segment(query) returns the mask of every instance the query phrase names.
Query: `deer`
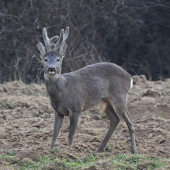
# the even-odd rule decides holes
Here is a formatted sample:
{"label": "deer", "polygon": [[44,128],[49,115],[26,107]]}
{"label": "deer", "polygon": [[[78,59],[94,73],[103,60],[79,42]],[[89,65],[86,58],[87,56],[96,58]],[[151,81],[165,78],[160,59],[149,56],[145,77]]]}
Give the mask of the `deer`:
{"label": "deer", "polygon": [[49,95],[50,101],[55,117],[54,126],[50,148],[53,149],[55,146],[56,139],[58,138],[61,127],[65,116],[69,116],[69,124],[70,122],[68,137],[68,142],[70,146],[72,145],[75,132],[81,112],[85,111],[94,106],[99,105],[100,113],[105,113],[108,117],[110,121],[110,126],[108,131],[106,135],[101,143],[99,147],[96,151],[99,152],[103,152],[106,145],[112,134],[116,128],[120,120],[120,115],[124,119],[126,123],[130,133],[131,141],[132,153],[135,154],[137,153],[135,138],[135,132],[131,117],[127,109],[127,96],[128,92],[133,86],[133,80],[130,74],[121,67],[113,63],[103,62],[86,66],[78,70],[72,72],[61,74],[62,64],[63,59],[66,55],[69,44],[68,42],[69,26],[65,29],[67,30],[61,29],[60,36],[55,36],[49,39],[47,33],[47,29],[43,27],[43,31],[42,33],[45,46],[39,41],[37,44],[37,48],[42,59],[43,66],[44,72],[44,78],[47,91]]}

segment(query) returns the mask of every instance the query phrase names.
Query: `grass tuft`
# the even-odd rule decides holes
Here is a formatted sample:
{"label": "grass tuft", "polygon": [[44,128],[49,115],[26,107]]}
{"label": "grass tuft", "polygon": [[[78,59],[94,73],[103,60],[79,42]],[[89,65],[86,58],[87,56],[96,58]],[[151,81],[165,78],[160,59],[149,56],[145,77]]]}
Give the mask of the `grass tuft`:
{"label": "grass tuft", "polygon": [[[115,156],[112,159],[108,158],[103,160],[100,156],[100,155],[96,156],[92,154],[88,156],[84,156],[71,158],[57,157],[57,158],[53,155],[61,151],[57,148],[55,149],[50,151],[51,156],[47,155],[41,158],[40,159],[39,161],[35,162],[31,160],[27,162],[23,162],[23,160],[19,165],[21,170],[25,170],[32,169],[37,170],[45,168],[47,168],[46,166],[50,165],[51,166],[57,166],[58,168],[65,169],[73,169],[77,170],[83,168],[88,168],[92,166],[98,166],[99,169],[102,161],[109,169],[125,170],[130,169],[136,170],[141,169],[153,170],[156,169],[167,169],[166,166],[170,164],[170,159],[166,158],[154,158],[147,155],[142,154],[142,155],[138,154],[132,155],[134,154],[123,154]],[[4,154],[0,156],[2,157],[0,158],[7,158],[9,159],[14,158],[17,153],[15,152],[4,151]]]}
{"label": "grass tuft", "polygon": [[3,151],[3,153],[4,154],[0,155],[1,158],[4,158],[11,159],[15,157],[17,153],[16,151],[11,152],[9,151]]}
{"label": "grass tuft", "polygon": [[139,169],[141,166],[141,168],[149,170],[163,168],[170,163],[170,159],[164,158],[161,159],[149,157],[148,155],[144,155],[134,154],[135,155],[129,154],[122,154],[124,155],[119,155],[114,157],[112,161],[112,165],[117,167],[118,169],[121,168],[122,170],[125,169],[129,169],[129,167],[130,167],[135,170]]}

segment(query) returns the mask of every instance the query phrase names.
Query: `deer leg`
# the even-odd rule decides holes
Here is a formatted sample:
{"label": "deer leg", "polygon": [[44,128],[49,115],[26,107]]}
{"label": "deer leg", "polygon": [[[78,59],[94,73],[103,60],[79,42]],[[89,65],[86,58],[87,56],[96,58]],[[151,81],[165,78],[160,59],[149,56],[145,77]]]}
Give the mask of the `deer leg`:
{"label": "deer leg", "polygon": [[59,134],[60,129],[63,121],[64,117],[63,115],[57,114],[54,110],[55,116],[55,120],[53,133],[52,138],[51,144],[50,148],[53,149],[57,138]]}
{"label": "deer leg", "polygon": [[134,154],[138,153],[137,152],[136,144],[135,139],[135,132],[131,117],[130,116],[126,107],[127,106],[118,106],[120,107],[116,107],[116,111],[121,114],[121,115],[125,121],[128,127],[130,134],[131,138],[132,152]]}
{"label": "deer leg", "polygon": [[109,130],[106,135],[101,144],[97,150],[97,152],[99,152],[103,151],[105,147],[107,144],[107,143],[115,129],[118,124],[120,120],[113,107],[110,103],[106,106],[106,107],[104,111],[106,113],[110,120],[110,126]]}
{"label": "deer leg", "polygon": [[79,115],[81,114],[77,113],[73,113],[71,114],[70,115],[70,125],[68,139],[69,145],[72,145],[72,140],[73,142],[74,134],[78,123]]}
{"label": "deer leg", "polygon": [[127,125],[130,133],[131,138],[132,152],[133,154],[137,154],[137,151],[135,139],[135,132],[131,117],[128,116],[129,114],[127,109],[125,109],[126,114],[123,116],[125,117],[123,117],[126,122]]}

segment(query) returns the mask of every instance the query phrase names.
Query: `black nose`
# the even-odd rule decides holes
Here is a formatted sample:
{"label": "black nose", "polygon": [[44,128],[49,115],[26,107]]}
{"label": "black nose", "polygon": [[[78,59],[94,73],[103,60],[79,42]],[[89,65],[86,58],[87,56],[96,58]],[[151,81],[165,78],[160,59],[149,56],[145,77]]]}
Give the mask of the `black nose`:
{"label": "black nose", "polygon": [[52,66],[48,68],[48,71],[54,72],[55,71],[55,67]]}

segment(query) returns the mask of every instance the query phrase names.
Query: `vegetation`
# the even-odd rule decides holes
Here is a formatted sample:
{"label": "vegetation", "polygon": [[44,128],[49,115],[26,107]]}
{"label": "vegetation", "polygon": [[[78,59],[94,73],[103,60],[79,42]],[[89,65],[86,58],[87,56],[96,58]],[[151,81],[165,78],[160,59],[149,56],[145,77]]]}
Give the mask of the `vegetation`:
{"label": "vegetation", "polygon": [[12,152],[7,151],[3,151],[3,153],[0,157],[2,158],[6,158],[11,159],[15,157],[17,153],[16,151]]}
{"label": "vegetation", "polygon": [[[119,169],[128,169],[128,167],[131,167],[131,169],[133,168],[135,170],[140,168],[141,166],[141,169],[148,169],[149,170],[158,168],[163,168],[170,163],[170,159],[165,158],[163,159],[153,158],[147,155],[143,155],[135,154],[137,155],[127,154],[122,154],[124,155],[119,155],[114,157],[112,161],[112,165],[117,167]],[[143,168],[142,167],[143,165]]]}
{"label": "vegetation", "polygon": [[[114,169],[123,170],[132,169],[134,170],[141,169],[153,170],[158,169],[169,169],[168,165],[170,165],[170,159],[166,158],[155,158],[148,155],[136,154],[135,155],[128,153],[130,154],[123,154],[115,156],[111,159],[110,158],[102,159],[102,155],[101,154],[78,157],[74,158],[75,159],[60,157],[56,157],[53,155],[59,152],[59,150],[57,149],[53,151],[52,150],[51,155],[47,155],[43,157],[36,162],[31,160],[26,162],[22,161],[13,167],[19,167],[23,170],[33,169],[37,170],[42,169],[50,165],[53,167],[57,165],[57,167],[59,167],[62,169],[74,169],[87,168],[93,166],[97,168],[103,168],[103,165],[108,167],[110,169]],[[0,156],[3,159],[12,159],[16,156],[16,152],[5,152],[4,150],[4,154]],[[13,166],[12,164],[9,164],[9,166]]]}
{"label": "vegetation", "polygon": [[73,0],[57,0],[53,1],[49,0],[29,0],[25,1],[17,0],[9,0],[7,1],[0,1],[0,28],[1,32],[0,47],[0,82],[16,80],[21,80],[27,83],[36,82],[41,82],[43,78],[43,74],[40,57],[36,49],[37,40],[42,40],[42,28],[47,27],[49,30],[49,37],[59,34],[60,29],[69,26],[71,31],[69,37],[69,51],[63,62],[63,72],[67,72],[76,70],[86,65],[103,61],[111,61],[123,67],[132,74],[145,74],[149,80],[155,80],[170,77],[170,50],[169,46],[170,42],[170,34],[169,30],[170,24],[170,6],[169,1],[134,0],[128,1],[96,0],[92,1],[86,0],[79,1]]}

